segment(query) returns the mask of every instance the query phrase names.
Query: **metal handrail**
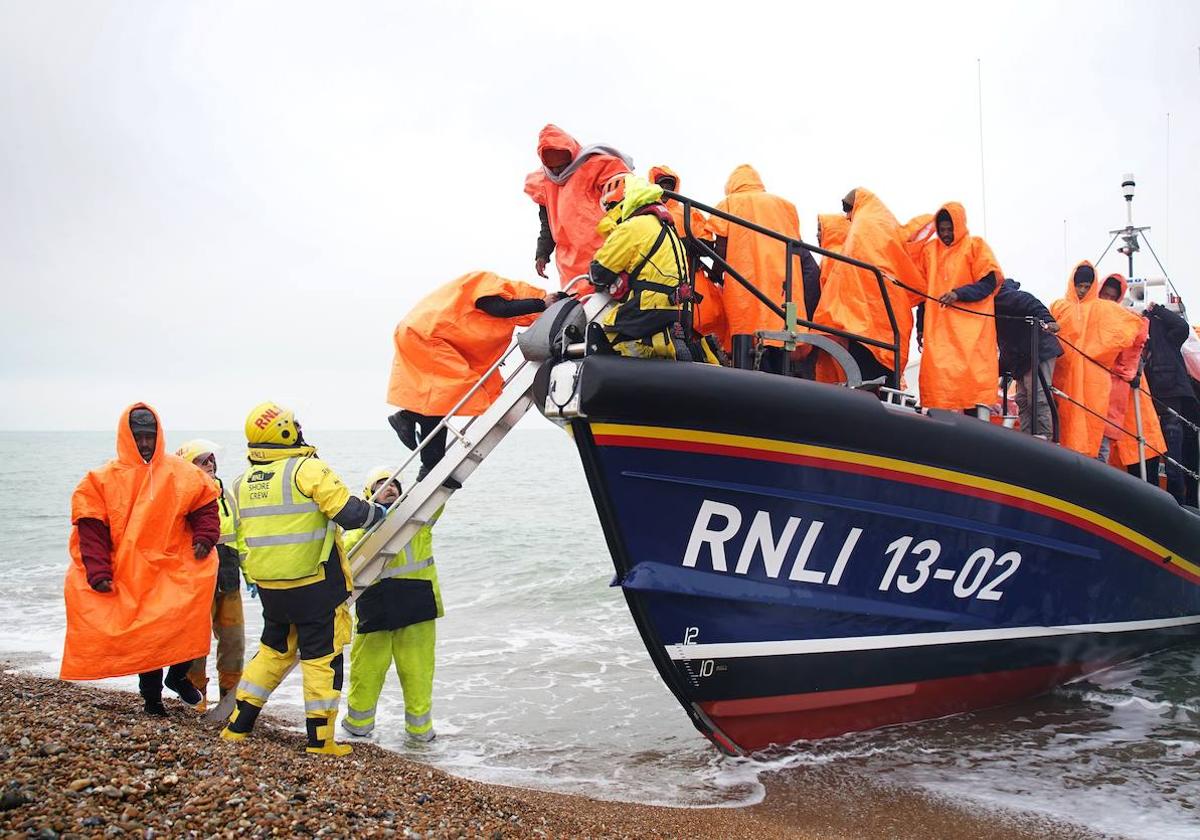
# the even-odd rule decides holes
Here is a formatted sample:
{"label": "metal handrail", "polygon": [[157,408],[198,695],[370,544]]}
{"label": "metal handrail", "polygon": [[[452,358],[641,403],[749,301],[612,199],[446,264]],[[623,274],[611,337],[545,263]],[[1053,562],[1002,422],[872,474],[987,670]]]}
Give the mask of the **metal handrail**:
{"label": "metal handrail", "polygon": [[[892,351],[894,383],[899,384],[901,377],[901,353],[899,328],[881,269],[873,265],[790,237],[674,192],[664,190],[663,197],[679,201],[683,207],[685,235],[708,257],[769,309],[784,320],[786,329],[792,332],[799,326]],[[874,275],[886,310],[893,337],[892,343],[852,333],[798,317],[788,324],[790,314],[771,300],[704,242],[695,236],[691,229],[691,207],[785,244],[786,248],[786,261],[784,287],[785,303],[793,314],[795,304],[792,298],[792,262],[801,248],[870,272]]]}
{"label": "metal handrail", "polygon": [[[455,435],[457,440],[468,446],[470,442],[465,436],[477,420],[479,415],[470,417],[461,430],[455,429],[449,421],[484,385],[505,363],[513,353],[519,351],[519,345],[515,340],[505,353],[490,366],[480,378],[459,400],[440,421],[431,433],[424,435],[419,444],[379,488],[371,493],[369,501],[376,502],[387,485],[396,480],[437,434],[440,429],[445,428]],[[387,509],[388,514],[401,505],[420,482],[416,482],[403,491],[400,495]],[[502,381],[505,388],[529,362],[522,354],[520,363]],[[589,275],[578,275],[571,280],[563,290],[568,293],[580,281],[590,281]],[[382,519],[372,526],[356,546],[365,544],[365,538],[382,524]],[[352,548],[350,555],[356,553]]]}
{"label": "metal handrail", "polygon": [[[446,428],[461,442],[465,444],[470,443],[465,436],[478,417],[470,417],[461,430],[456,429],[449,422],[450,418],[477,393],[491,377],[519,347],[515,341],[504,354],[492,364],[480,378],[459,400],[442,419],[429,434],[424,435],[417,447],[377,490],[373,491],[369,499],[373,504],[387,486],[398,478],[401,474],[419,455],[432,438],[436,436],[439,430]],[[420,482],[409,486],[388,508],[388,513],[400,505]],[[529,362],[522,357],[521,363],[502,381],[506,384]]]}

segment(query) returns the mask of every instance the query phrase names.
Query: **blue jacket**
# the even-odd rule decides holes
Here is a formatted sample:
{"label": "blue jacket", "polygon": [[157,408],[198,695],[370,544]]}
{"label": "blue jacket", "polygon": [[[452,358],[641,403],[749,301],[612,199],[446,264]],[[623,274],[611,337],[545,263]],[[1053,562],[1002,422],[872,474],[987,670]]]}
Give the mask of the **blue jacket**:
{"label": "blue jacket", "polygon": [[[1000,371],[1019,377],[1024,375],[1030,370],[1030,352],[1031,346],[1030,325],[1022,321],[997,318],[997,341],[999,348]],[[1055,319],[1041,301],[1031,294],[1020,290],[1020,283],[1006,277],[994,299],[995,312],[997,316],[1033,317],[1040,321],[1055,323]],[[1054,335],[1039,328],[1038,344],[1039,362],[1059,357],[1063,354],[1062,346]]]}

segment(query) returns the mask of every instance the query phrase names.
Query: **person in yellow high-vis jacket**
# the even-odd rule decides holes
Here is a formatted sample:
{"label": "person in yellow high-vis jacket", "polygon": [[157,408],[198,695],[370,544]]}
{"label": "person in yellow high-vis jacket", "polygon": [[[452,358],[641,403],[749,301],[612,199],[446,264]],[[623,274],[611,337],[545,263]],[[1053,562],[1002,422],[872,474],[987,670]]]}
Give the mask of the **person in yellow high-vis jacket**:
{"label": "person in yellow high-vis jacket", "polygon": [[352,496],[337,475],[316,456],[316,450],[304,441],[301,428],[291,411],[268,401],[251,410],[245,426],[250,467],[235,483],[233,493],[239,512],[238,543],[245,548],[244,569],[257,584],[265,622],[259,650],[247,665],[237,689],[236,707],[220,737],[236,742],[247,738],[263,705],[299,656],[303,681],[309,753],[343,755],[352,751],[350,746],[334,742],[335,723],[341,695],[344,647],[351,637],[350,615],[346,603],[351,587],[351,577],[337,529],[368,528],[386,514],[386,508]]}
{"label": "person in yellow high-vis jacket", "polygon": [[[367,736],[375,727],[376,707],[390,666],[394,665],[401,684],[405,708],[406,735],[415,742],[428,742],[435,738],[432,717],[432,697],[436,639],[435,620],[444,614],[432,546],[432,526],[445,508],[439,508],[430,522],[417,532],[403,552],[389,559],[378,581],[369,585],[356,603],[358,622],[350,656],[350,682],[346,715],[340,725],[354,736]],[[379,492],[378,501],[388,506],[400,496],[399,482],[390,480],[393,470],[380,466],[369,474],[364,492],[366,499]],[[347,551],[362,535],[362,531],[346,533]]]}
{"label": "person in yellow high-vis jacket", "polygon": [[[194,439],[181,445],[175,455],[196,465],[212,478],[221,495],[217,499],[220,527],[220,537],[217,544],[218,570],[212,610],[213,635],[216,640],[216,662],[220,697],[235,688],[240,680],[244,664],[245,644],[244,610],[240,592],[240,561],[236,544],[237,508],[230,492],[217,475],[217,454],[220,447],[208,440]],[[207,656],[193,660],[187,677],[203,697],[197,707],[202,712],[206,706],[208,679],[206,668]]]}

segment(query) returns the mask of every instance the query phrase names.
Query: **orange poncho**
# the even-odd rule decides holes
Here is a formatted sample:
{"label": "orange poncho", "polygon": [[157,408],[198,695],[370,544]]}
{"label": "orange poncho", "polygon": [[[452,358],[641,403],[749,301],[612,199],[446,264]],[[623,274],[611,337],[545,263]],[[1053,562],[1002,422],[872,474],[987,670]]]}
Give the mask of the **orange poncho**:
{"label": "orange poncho", "polygon": [[108,527],[112,543],[113,592],[96,592],[89,586],[79,547],[78,529],[73,526],[69,546],[72,559],[64,583],[67,626],[60,677],[73,680],[99,679],[140,673],[206,656],[210,648],[212,599],[216,583],[217,564],[215,551],[201,561],[194,558],[191,531],[184,517],[218,498],[216,484],[198,467],[165,451],[165,432],[159,420],[156,448],[149,464],[141,457],[129,425],[129,413],[136,408],[150,408],[139,403],[124,410],[117,431],[117,458],[84,476],[71,498],[71,524],[86,518],[99,520]]}
{"label": "orange poncho", "polygon": [[[813,321],[825,325],[890,343],[894,337],[875,274],[840,261],[832,262]],[[845,255],[876,266],[887,275],[893,275],[915,289],[923,286],[923,278],[908,254],[902,228],[885,204],[869,190],[857,187],[846,240],[840,252]],[[885,288],[892,305],[899,333],[901,371],[905,368],[913,323],[912,311],[915,301],[911,294],[885,279]],[[880,363],[889,369],[894,366],[891,350],[866,345]],[[827,376],[819,376],[820,381],[830,381]]]}
{"label": "orange poncho", "polygon": [[903,233],[905,237],[907,250],[914,263],[920,264],[922,251],[927,243],[936,238],[936,226],[934,222],[935,216],[931,214],[921,214],[909,220],[903,227]]}
{"label": "orange poncho", "polygon": [[[1111,379],[1109,371],[1120,352],[1134,343],[1141,328],[1141,318],[1116,303],[1098,298],[1102,281],[1097,277],[1082,300],[1078,297],[1073,281],[1075,270],[1082,266],[1092,267],[1090,262],[1083,261],[1068,275],[1066,296],[1052,303],[1051,311],[1060,328],[1059,336],[1063,341],[1064,354],[1057,362],[1054,374],[1054,387],[1086,406],[1092,413],[1061,397],[1057,401],[1060,420],[1060,444],[1092,458],[1098,453],[1103,435],[1111,390]],[[1081,356],[1072,345],[1099,363],[1102,367]]]}
{"label": "orange poncho", "polygon": [[[841,214],[820,214],[818,218],[818,243],[821,248],[840,253],[843,247],[849,232],[850,220]],[[827,257],[821,257],[819,284],[823,290],[827,282],[829,274],[837,261]]]}
{"label": "orange poncho", "polygon": [[[694,272],[695,289],[703,299],[693,310],[693,330],[700,336],[712,334],[724,341],[728,333],[728,322],[725,314],[721,287],[713,283],[703,268],[697,268]],[[690,233],[693,238],[704,240],[711,239],[705,216],[693,206],[690,216]],[[666,200],[665,205],[674,220],[677,234],[682,238],[686,236],[683,204],[676,200]],[[681,192],[681,180],[675,171],[664,165],[650,168],[648,180],[655,185],[660,177],[667,176],[675,179],[676,185],[674,192]]]}
{"label": "orange poncho", "polygon": [[[493,317],[476,308],[478,298],[497,295],[508,300],[546,297],[546,292],[532,285],[503,278],[491,272],[476,271],[462,276],[440,287],[421,300],[396,327],[394,334],[395,353],[387,398],[389,404],[428,416],[444,416],[507,350],[515,328],[532,324],[539,314],[508,318]],[[462,416],[476,416],[488,408],[502,389],[502,378],[496,371],[457,413]]]}
{"label": "orange poncho", "polygon": [[[1145,441],[1145,456],[1147,460],[1155,458],[1167,453],[1167,447],[1159,419],[1150,395],[1146,390],[1145,380],[1143,376],[1142,388],[1138,390],[1143,434]],[[1126,400],[1128,404],[1123,419],[1122,426],[1123,432],[1117,434],[1109,462],[1122,467],[1128,467],[1139,463],[1138,443],[1136,437],[1136,415],[1131,401]]]}
{"label": "orange poncho", "polygon": [[[1137,373],[1141,355],[1149,334],[1149,320],[1142,317],[1140,330],[1132,343],[1119,353],[1112,366],[1111,387],[1107,416],[1108,422],[1103,434],[1114,441],[1110,462],[1117,466],[1126,467],[1139,462],[1137,435],[1137,416],[1130,398],[1133,390],[1130,382]],[[1154,458],[1167,451],[1159,420],[1143,378],[1139,398],[1142,421],[1142,433],[1146,443],[1146,459]],[[1120,299],[1124,299],[1129,283],[1123,275],[1115,273],[1109,275],[1099,284],[1100,288],[1111,278],[1120,286]]]}
{"label": "orange poncho", "polygon": [[984,239],[970,235],[967,228],[965,211],[961,204],[952,201],[941,208],[949,214],[954,226],[954,243],[948,247],[936,236],[930,238],[922,251],[921,266],[926,279],[926,295],[936,298],[958,287],[973,283],[992,273],[997,283],[991,294],[976,303],[958,302],[952,307],[944,307],[934,301],[925,301],[924,347],[920,368],[920,399],[924,407],[958,410],[993,404],[999,379],[997,337],[994,315],[994,296],[1005,276]]}
{"label": "orange poncho", "polygon": [[[708,229],[714,236],[727,238],[726,259],[733,269],[781,307],[784,301],[783,289],[786,267],[786,249],[784,244],[713,216],[708,221]],[[759,175],[753,167],[743,164],[733,171],[725,185],[726,197],[716,205],[718,209],[794,239],[800,238],[798,214],[794,205],[782,198],[766,192]],[[783,319],[770,310],[733,278],[727,276],[724,281],[723,298],[729,331],[720,338],[727,350],[733,334],[752,334],[759,330],[779,330],[784,328]],[[803,312],[803,283],[800,262],[796,256],[792,269],[793,299]]]}
{"label": "orange poncho", "polygon": [[[611,154],[595,153],[588,156],[561,185],[554,182],[544,169],[535,170],[526,177],[524,189],[534,202],[547,208],[550,227],[555,243],[554,257],[560,276],[560,284],[564,289],[575,276],[587,274],[593,256],[605,239],[595,228],[605,213],[600,204],[601,188],[608,179],[631,169],[625,161]],[[553,124],[548,124],[540,131],[537,149],[539,160],[548,148],[569,151],[574,161],[583,149],[572,136]]]}

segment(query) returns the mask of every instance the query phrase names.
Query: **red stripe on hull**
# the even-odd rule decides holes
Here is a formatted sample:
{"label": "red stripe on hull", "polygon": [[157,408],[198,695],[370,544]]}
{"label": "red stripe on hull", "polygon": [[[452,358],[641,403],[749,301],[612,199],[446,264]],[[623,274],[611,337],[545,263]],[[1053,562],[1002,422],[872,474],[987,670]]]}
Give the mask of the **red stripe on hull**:
{"label": "red stripe on hull", "polygon": [[1200,583],[1200,578],[1173,564],[1163,562],[1162,558],[1120,535],[1079,517],[1033,501],[945,480],[887,469],[809,456],[752,449],[727,445],[662,439],[653,439],[616,435],[595,435],[596,445],[680,451],[769,461],[828,469],[913,484],[984,499],[1053,518],[1108,540],[1176,575],[1193,583]]}
{"label": "red stripe on hull", "polygon": [[743,751],[752,752],[772,745],[824,738],[890,725],[931,719],[957,713],[1003,705],[1040,694],[1081,674],[1095,672],[1111,663],[1095,662],[1039,667],[866,688],[736,700],[705,701],[696,704],[723,734]]}

